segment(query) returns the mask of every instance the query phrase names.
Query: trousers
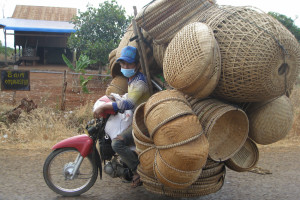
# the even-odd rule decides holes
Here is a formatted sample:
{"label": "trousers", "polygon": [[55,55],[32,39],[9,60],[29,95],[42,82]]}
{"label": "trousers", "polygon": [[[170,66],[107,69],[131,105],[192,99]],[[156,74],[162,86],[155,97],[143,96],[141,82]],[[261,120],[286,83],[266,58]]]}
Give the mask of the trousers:
{"label": "trousers", "polygon": [[112,141],[112,148],[120,157],[123,162],[134,172],[135,172],[139,163],[139,160],[137,154],[129,147],[135,145],[134,140],[132,134],[132,126],[130,126],[122,132],[119,136],[123,137],[120,140],[120,137],[114,138]]}

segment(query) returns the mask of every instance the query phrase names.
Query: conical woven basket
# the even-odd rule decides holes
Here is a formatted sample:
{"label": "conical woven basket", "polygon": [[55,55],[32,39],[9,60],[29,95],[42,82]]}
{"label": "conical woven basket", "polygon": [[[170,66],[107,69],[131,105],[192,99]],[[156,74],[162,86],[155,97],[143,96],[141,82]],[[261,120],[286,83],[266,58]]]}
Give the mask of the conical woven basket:
{"label": "conical woven basket", "polygon": [[110,95],[111,93],[115,93],[121,95],[122,95],[126,93],[127,93],[128,89],[128,82],[126,77],[122,76],[115,76],[112,80],[110,84],[108,86],[106,90],[106,95]]}
{"label": "conical woven basket", "polygon": [[155,1],[149,5],[144,8],[141,12],[139,12],[136,18],[138,25],[148,32],[151,37],[159,44],[168,43],[179,30],[189,22],[190,22],[197,13],[202,12],[209,7],[215,3],[215,1],[201,0],[191,0],[187,1],[175,0],[171,1],[165,0],[160,1]]}
{"label": "conical woven basket", "polygon": [[169,85],[184,93],[197,98],[203,98],[208,96],[215,88],[219,80],[221,64],[219,47],[214,37],[212,29],[204,23],[196,22],[186,26],[176,34],[169,44],[164,55],[163,68],[164,76]]}
{"label": "conical woven basket", "polygon": [[209,156],[212,160],[219,161],[223,161],[228,159],[234,155],[244,144],[248,136],[249,126],[248,118],[244,111],[232,105],[224,103],[218,100],[214,99],[204,99],[206,100],[199,101],[192,107],[201,123],[210,145],[209,150]]}
{"label": "conical woven basket", "polygon": [[238,172],[242,172],[251,170],[254,166],[255,167],[258,161],[259,157],[259,151],[255,143],[249,138],[248,138],[242,148],[233,156],[229,159],[225,161],[226,166],[231,169]]}
{"label": "conical woven basket", "polygon": [[246,112],[247,112],[249,120],[249,137],[255,141],[256,143],[265,145],[274,143],[282,139],[287,135],[291,128],[293,123],[293,107],[289,98],[284,95],[284,96],[279,97],[268,101],[253,103],[250,105]]}
{"label": "conical woven basket", "polygon": [[268,100],[281,95],[290,90],[293,86],[299,73],[300,59],[300,48],[299,43],[295,37],[279,22],[271,16],[256,9],[247,7],[219,6],[218,5],[209,7],[204,13],[199,13],[198,21],[205,23],[213,29],[215,37],[219,45],[221,54],[221,76],[218,84],[213,94],[218,98],[238,102],[256,102]]}

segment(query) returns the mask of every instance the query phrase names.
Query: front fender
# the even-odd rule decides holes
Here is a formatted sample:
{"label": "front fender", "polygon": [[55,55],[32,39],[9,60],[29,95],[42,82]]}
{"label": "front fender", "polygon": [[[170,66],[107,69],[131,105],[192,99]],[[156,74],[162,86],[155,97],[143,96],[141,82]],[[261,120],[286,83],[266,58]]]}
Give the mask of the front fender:
{"label": "front fender", "polygon": [[93,140],[88,136],[84,134],[82,135],[74,136],[63,140],[59,142],[52,147],[52,150],[69,147],[72,147],[77,149],[83,157],[85,157],[92,152]]}

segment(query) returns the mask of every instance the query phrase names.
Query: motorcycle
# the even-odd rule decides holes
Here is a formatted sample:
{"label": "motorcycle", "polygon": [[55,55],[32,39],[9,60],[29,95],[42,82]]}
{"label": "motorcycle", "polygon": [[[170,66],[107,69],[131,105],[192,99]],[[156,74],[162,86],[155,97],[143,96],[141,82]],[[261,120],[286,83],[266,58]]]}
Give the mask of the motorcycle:
{"label": "motorcycle", "polygon": [[[46,183],[50,189],[59,194],[65,196],[77,196],[89,190],[96,182],[98,175],[98,170],[100,173],[100,179],[102,179],[102,169],[103,167],[104,172],[113,178],[118,177],[129,183],[132,179],[133,175],[130,169],[122,162],[117,154],[113,150],[111,146],[111,140],[105,132],[105,126],[109,116],[109,115],[96,119],[94,119],[87,123],[86,129],[88,134],[84,134],[65,139],[54,145],[50,154],[46,159],[43,168],[43,176]],[[99,145],[97,149],[97,141]],[[105,165],[102,167],[102,163]]]}

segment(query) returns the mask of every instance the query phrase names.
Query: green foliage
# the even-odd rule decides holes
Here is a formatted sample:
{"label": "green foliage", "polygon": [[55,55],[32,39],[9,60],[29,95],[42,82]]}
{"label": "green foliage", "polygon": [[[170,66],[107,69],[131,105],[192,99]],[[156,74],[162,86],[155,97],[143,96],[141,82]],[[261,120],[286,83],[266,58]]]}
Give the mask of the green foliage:
{"label": "green foliage", "polygon": [[90,60],[88,56],[81,54],[79,58],[76,62],[75,67],[68,58],[63,54],[62,53],[62,57],[64,61],[71,70],[77,73],[81,73],[84,74],[79,76],[79,78],[81,87],[83,92],[85,93],[89,93],[87,86],[88,80],[89,82],[92,78],[92,76],[90,76],[86,78],[83,76],[86,73],[85,69],[91,64],[93,64],[97,61],[93,60]]}
{"label": "green foliage", "polygon": [[274,12],[269,12],[267,13],[276,19],[280,22],[295,36],[299,43],[300,41],[300,28],[298,27],[294,24],[294,20],[293,20],[290,18],[282,14],[281,14]]}
{"label": "green foliage", "polygon": [[88,56],[92,59],[97,61],[102,66],[108,63],[108,56],[110,52],[118,46],[121,38],[124,34],[132,18],[133,17],[125,17],[125,9],[121,6],[119,6],[115,0],[107,0],[103,3],[99,3],[99,8],[87,7],[87,12],[81,12],[71,21],[74,25],[76,32],[71,34],[68,40],[68,44],[69,48],[74,49]]}

